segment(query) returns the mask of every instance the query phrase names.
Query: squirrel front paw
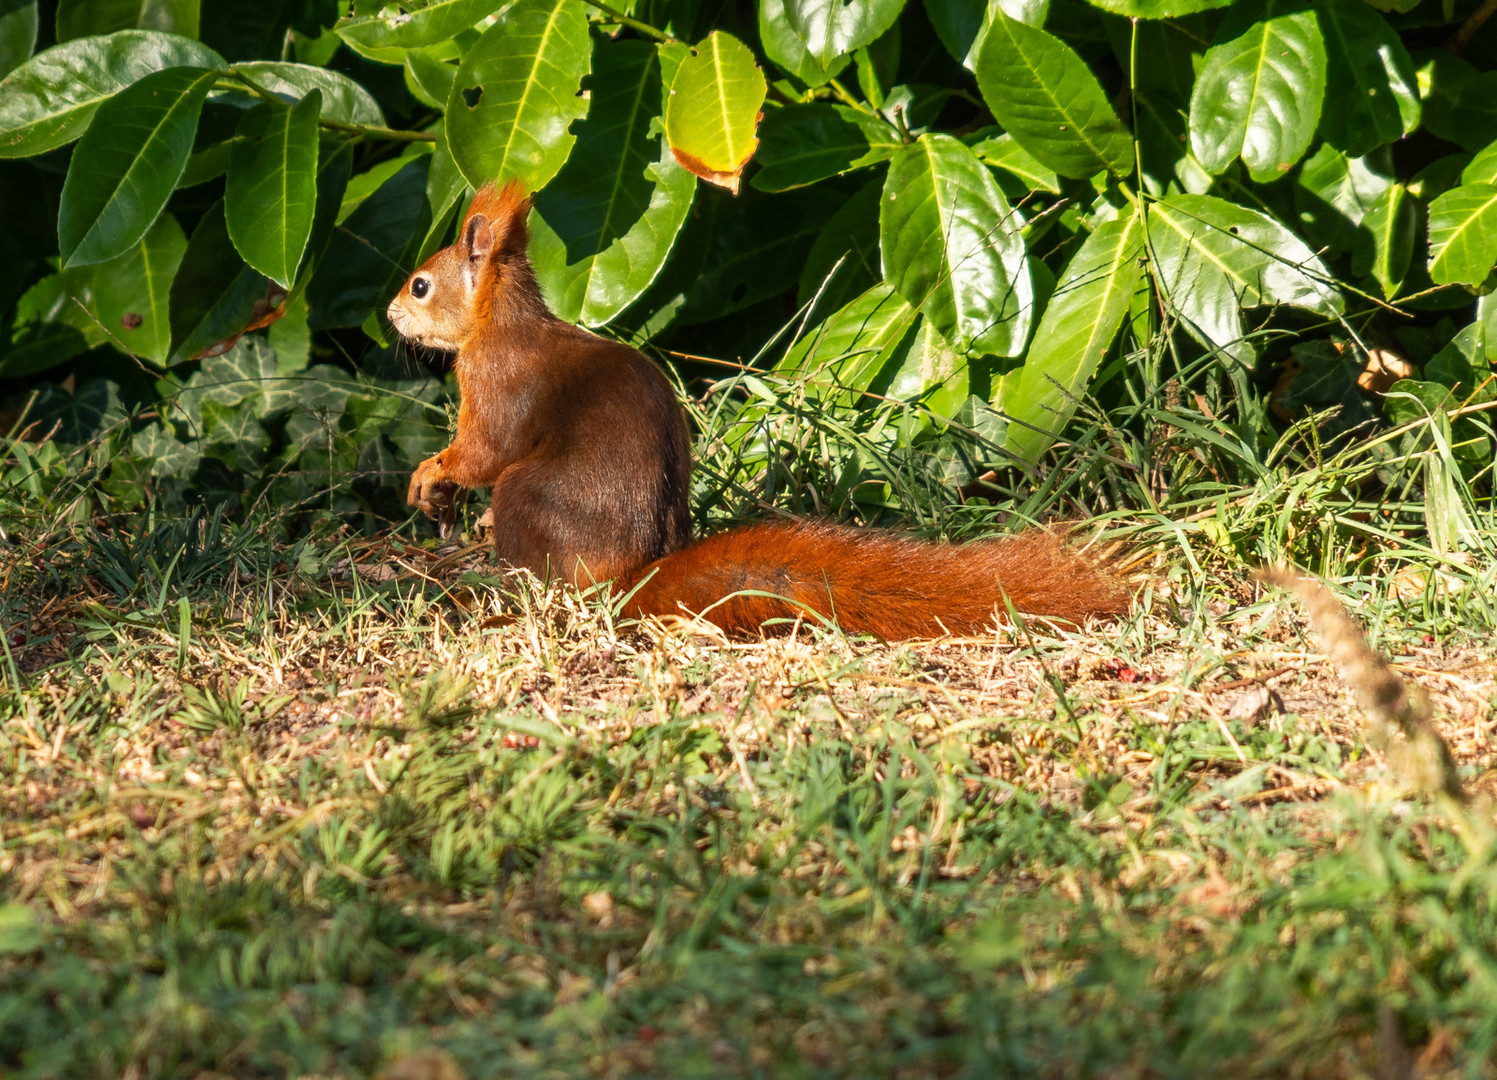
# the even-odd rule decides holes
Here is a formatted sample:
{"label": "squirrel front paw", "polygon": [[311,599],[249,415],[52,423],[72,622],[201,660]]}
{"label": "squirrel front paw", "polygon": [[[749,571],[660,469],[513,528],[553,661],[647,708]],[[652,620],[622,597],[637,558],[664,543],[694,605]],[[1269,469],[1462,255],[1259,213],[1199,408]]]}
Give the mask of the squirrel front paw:
{"label": "squirrel front paw", "polygon": [[459,485],[447,477],[440,460],[440,454],[422,461],[412,476],[408,492],[408,504],[421,510],[437,523],[439,536],[445,539],[450,534],[455,523],[456,513],[455,498]]}

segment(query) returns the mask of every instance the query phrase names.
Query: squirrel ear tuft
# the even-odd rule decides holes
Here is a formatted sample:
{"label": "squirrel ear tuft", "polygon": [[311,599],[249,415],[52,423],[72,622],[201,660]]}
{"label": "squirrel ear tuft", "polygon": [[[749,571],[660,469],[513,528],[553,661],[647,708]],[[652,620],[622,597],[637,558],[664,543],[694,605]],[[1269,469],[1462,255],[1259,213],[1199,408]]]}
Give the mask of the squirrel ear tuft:
{"label": "squirrel ear tuft", "polygon": [[[524,254],[528,245],[526,220],[530,207],[530,200],[519,181],[510,180],[497,190],[492,183],[484,185],[475,195],[465,219],[462,234],[465,253],[470,257],[483,257],[493,253]],[[486,245],[481,234],[489,233]]]}

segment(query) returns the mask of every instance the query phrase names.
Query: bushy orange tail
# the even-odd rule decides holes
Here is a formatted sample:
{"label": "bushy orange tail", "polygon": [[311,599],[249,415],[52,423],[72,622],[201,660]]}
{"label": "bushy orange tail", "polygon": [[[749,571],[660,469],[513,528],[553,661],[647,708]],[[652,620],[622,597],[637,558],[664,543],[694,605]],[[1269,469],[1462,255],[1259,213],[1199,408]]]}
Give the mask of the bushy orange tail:
{"label": "bushy orange tail", "polygon": [[875,634],[885,640],[985,633],[1009,602],[1021,613],[1080,623],[1090,616],[1122,614],[1130,599],[1122,582],[1044,530],[1032,530],[1010,538],[957,544],[923,542],[880,532],[815,523],[763,523],[708,537],[651,564],[621,586],[623,592],[643,581],[625,608],[633,615],[699,614],[730,633],[757,633],[766,619],[819,616],[835,620],[845,631]]}

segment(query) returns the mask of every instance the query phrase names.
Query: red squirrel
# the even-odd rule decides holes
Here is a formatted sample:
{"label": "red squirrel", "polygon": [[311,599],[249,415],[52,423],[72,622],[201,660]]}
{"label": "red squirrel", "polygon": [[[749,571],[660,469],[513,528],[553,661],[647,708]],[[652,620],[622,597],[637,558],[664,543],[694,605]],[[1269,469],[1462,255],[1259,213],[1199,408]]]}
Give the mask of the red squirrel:
{"label": "red squirrel", "polygon": [[871,633],[887,640],[984,632],[1009,603],[1020,612],[1072,621],[1125,612],[1130,598],[1121,581],[1044,530],[1031,530],[1010,538],[955,544],[923,542],[880,532],[819,523],[771,522],[749,525],[692,542],[689,503],[690,437],[684,412],[663,372],[639,350],[570,325],[548,310],[527,257],[529,199],[516,183],[484,186],[474,198],[456,243],[438,252],[412,274],[387,309],[394,330],[410,341],[454,353],[460,401],[452,445],[420,464],[410,482],[408,501],[450,530],[457,488],[491,487],[494,542],[499,561],[543,575],[557,573],[582,586],[611,580],[629,615],[698,614],[733,634],[755,633],[769,619],[832,618],[846,631]]}

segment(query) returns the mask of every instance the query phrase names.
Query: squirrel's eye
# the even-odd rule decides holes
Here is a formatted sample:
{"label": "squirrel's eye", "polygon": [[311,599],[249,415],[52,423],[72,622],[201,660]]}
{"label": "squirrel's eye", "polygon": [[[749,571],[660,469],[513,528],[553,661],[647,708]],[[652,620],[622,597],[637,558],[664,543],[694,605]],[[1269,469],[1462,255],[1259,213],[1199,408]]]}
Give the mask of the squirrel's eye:
{"label": "squirrel's eye", "polygon": [[424,299],[430,291],[430,284],[429,280],[423,277],[417,277],[411,282],[410,291],[417,300]]}

